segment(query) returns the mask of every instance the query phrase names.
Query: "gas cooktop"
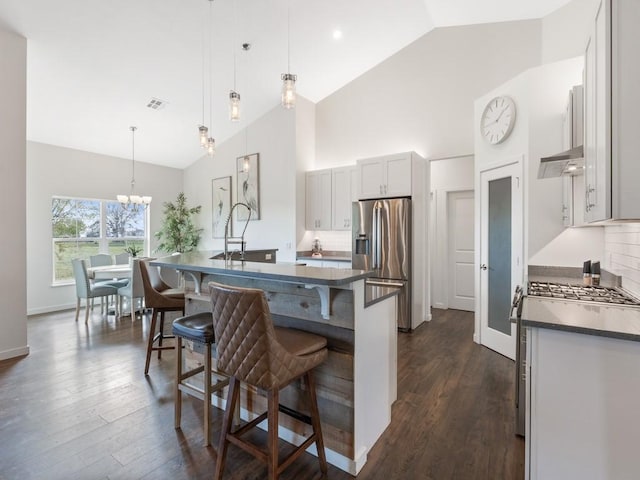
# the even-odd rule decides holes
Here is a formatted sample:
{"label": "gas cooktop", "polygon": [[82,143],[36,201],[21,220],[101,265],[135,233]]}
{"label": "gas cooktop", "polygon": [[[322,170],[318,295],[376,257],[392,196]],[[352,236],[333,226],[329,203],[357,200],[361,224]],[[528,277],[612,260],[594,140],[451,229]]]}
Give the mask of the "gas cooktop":
{"label": "gas cooktop", "polygon": [[640,301],[635,299],[615,288],[600,286],[592,286],[565,284],[546,282],[529,282],[528,291],[528,295],[532,296],[581,301],[630,306],[640,306]]}

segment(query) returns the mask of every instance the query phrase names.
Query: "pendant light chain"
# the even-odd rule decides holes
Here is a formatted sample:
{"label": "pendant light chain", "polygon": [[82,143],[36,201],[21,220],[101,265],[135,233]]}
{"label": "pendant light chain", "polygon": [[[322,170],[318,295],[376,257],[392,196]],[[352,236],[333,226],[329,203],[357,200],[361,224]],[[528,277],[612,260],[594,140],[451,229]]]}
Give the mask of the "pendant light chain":
{"label": "pendant light chain", "polygon": [[135,193],[134,192],[135,182],[135,132],[137,128],[138,127],[132,126],[131,125],[130,129],[132,133],[132,171],[131,190],[131,194]]}

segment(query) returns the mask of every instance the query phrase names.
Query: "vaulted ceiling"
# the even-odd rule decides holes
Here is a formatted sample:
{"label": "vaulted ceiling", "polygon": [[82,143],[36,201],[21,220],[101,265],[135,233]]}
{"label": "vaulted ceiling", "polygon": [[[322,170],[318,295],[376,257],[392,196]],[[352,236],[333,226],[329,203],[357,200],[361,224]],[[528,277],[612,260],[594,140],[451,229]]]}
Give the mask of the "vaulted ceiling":
{"label": "vaulted ceiling", "polygon": [[[197,126],[203,122],[211,127],[218,144],[278,104],[282,73],[286,73],[289,52],[290,72],[298,75],[297,92],[316,103],[436,27],[515,20],[543,17],[570,1],[564,0],[241,0],[0,0],[0,26],[28,38],[28,140],[126,158],[131,158],[130,125],[136,125],[136,160],[184,169],[203,154],[197,143]],[[227,118],[227,98],[233,84],[242,97],[242,121],[233,124]],[[154,109],[147,106],[152,99],[163,100],[162,108]]]}

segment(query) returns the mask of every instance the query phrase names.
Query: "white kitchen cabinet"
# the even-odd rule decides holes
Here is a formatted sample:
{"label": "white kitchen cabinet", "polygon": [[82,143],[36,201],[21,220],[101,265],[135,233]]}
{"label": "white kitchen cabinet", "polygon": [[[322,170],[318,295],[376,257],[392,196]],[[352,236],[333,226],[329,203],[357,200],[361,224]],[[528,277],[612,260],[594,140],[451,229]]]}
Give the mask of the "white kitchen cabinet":
{"label": "white kitchen cabinet", "polygon": [[585,177],[585,221],[592,222],[613,219],[640,219],[640,190],[637,186],[637,180],[640,176],[640,163],[636,160],[640,146],[640,118],[638,114],[640,107],[640,59],[636,47],[640,41],[640,32],[637,27],[640,23],[640,11],[637,7],[637,0],[601,0],[585,50],[585,135],[584,139]]}
{"label": "white kitchen cabinet", "polygon": [[351,262],[347,261],[327,260],[323,260],[315,259],[313,260],[299,260],[299,262],[311,267],[329,268],[350,269],[351,267]]}
{"label": "white kitchen cabinet", "polygon": [[413,154],[410,152],[392,155],[368,159],[362,159],[357,161],[360,182],[359,185],[359,199],[380,198],[386,198],[407,196],[411,196],[412,192],[412,160]]}
{"label": "white kitchen cabinet", "polygon": [[352,201],[358,201],[358,179],[356,166],[340,167],[332,169],[332,230],[351,230]]}
{"label": "white kitchen cabinet", "polygon": [[307,230],[331,230],[332,190],[332,173],[330,168],[325,170],[312,171],[306,173],[306,192],[305,225]]}
{"label": "white kitchen cabinet", "polygon": [[528,332],[527,425],[525,450],[527,454],[525,478],[529,480],[570,479],[592,480],[611,479],[636,479],[640,470],[640,457],[636,451],[640,441],[640,408],[640,377],[637,373],[640,356],[640,342],[540,328],[529,327]]}

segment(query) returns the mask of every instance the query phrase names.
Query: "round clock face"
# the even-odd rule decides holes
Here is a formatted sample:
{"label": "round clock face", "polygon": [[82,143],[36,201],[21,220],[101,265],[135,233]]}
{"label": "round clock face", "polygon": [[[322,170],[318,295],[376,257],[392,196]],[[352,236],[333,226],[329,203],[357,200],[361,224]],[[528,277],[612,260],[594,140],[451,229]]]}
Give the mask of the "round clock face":
{"label": "round clock face", "polygon": [[500,96],[492,99],[485,108],[482,114],[480,128],[482,136],[491,144],[498,144],[505,140],[511,132],[515,123],[516,115],[516,109],[515,104],[511,98],[507,96]]}

